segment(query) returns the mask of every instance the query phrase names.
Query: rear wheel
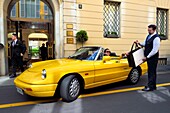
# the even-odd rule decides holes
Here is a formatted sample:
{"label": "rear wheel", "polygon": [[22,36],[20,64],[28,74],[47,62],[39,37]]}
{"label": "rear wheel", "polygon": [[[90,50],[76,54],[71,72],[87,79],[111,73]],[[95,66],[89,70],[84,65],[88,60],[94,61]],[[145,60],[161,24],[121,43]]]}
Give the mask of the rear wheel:
{"label": "rear wheel", "polygon": [[80,84],[81,85],[79,80],[75,75],[71,75],[63,79],[62,83],[61,81],[60,90],[60,95],[63,100],[63,101],[70,102],[71,102],[77,99],[80,93],[81,88]]}
{"label": "rear wheel", "polygon": [[140,78],[140,74],[141,76],[139,68],[133,68],[129,74],[128,78],[128,82],[131,84],[137,84]]}

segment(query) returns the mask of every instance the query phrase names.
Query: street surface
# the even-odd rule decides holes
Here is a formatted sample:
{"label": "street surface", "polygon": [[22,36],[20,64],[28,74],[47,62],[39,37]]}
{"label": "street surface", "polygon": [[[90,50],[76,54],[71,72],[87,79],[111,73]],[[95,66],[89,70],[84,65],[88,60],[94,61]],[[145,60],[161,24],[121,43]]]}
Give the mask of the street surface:
{"label": "street surface", "polygon": [[62,100],[54,97],[52,98],[36,98],[25,95],[23,95],[23,96],[16,92],[16,88],[13,84],[13,79],[9,79],[6,77],[1,77],[0,82],[0,113],[170,113],[169,104],[170,106],[170,73],[169,68],[167,69],[163,67],[162,69],[158,70],[157,85],[159,86],[157,90],[152,92],[145,92],[141,91],[141,90],[145,84],[146,86],[147,80],[147,75],[142,76],[138,84],[136,85],[130,85],[125,82],[121,82],[108,85],[88,90],[85,90],[83,94],[75,101],[70,103],[62,102]]}

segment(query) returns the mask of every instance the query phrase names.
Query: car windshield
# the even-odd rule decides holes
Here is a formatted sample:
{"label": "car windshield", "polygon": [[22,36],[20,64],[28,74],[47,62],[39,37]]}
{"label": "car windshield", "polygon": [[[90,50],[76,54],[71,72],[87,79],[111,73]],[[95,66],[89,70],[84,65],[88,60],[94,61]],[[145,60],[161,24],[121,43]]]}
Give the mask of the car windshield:
{"label": "car windshield", "polygon": [[71,56],[69,56],[70,59],[74,59],[85,60],[95,60],[96,56],[97,56],[100,49],[100,47],[83,47],[79,49]]}

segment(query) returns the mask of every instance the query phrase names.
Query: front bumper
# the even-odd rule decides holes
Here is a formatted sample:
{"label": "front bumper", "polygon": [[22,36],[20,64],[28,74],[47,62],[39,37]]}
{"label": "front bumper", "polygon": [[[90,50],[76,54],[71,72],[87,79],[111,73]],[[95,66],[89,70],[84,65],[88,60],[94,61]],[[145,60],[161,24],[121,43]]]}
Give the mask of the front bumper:
{"label": "front bumper", "polygon": [[[34,85],[25,83],[21,81],[17,78],[14,80],[14,82],[16,86],[16,87],[21,88],[24,92],[25,93],[31,96],[38,97],[50,97],[54,96],[56,89],[58,85],[59,84],[52,84],[38,85]],[[31,91],[26,90],[29,89],[28,88],[33,90]]]}

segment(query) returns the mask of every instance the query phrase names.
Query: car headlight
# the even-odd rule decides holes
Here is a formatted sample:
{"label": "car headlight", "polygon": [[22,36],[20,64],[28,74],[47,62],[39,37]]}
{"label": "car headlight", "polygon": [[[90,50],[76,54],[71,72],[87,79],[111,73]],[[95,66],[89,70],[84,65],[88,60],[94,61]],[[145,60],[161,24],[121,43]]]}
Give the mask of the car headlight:
{"label": "car headlight", "polygon": [[46,70],[44,69],[42,70],[42,74],[41,78],[44,80],[46,77]]}

